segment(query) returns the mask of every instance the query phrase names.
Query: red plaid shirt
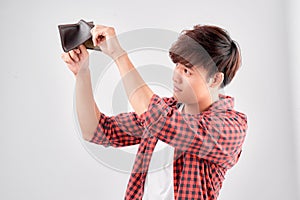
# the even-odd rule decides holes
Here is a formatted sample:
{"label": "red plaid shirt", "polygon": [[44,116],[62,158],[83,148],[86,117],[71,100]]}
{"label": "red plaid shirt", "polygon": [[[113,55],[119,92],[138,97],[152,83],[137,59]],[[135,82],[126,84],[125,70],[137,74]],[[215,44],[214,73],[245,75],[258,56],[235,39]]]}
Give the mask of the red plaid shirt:
{"label": "red plaid shirt", "polygon": [[131,199],[138,200],[142,199],[144,190],[144,184],[152,154],[158,139],[176,148],[175,149],[173,163],[174,193],[175,199],[207,199],[212,200],[217,199],[226,171],[237,163],[242,150],[242,145],[245,138],[247,126],[247,120],[245,115],[232,109],[234,99],[228,96],[220,95],[220,100],[212,104],[207,110],[196,115],[186,114],[182,113],[177,110],[178,104],[174,98],[161,98],[154,94],[150,102],[148,110],[139,117],[133,112],[120,114],[116,116],[108,117],[101,113],[98,127],[94,134],[94,136],[90,142],[106,146],[121,147],[130,145],[139,144],[138,150],[127,188],[125,198],[127,200]]}

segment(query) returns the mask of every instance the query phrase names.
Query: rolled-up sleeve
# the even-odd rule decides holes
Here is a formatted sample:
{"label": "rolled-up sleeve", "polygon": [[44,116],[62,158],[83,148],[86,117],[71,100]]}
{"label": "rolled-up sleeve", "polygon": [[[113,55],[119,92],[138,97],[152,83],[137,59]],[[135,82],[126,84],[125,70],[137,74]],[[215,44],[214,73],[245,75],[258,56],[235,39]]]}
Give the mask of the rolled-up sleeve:
{"label": "rolled-up sleeve", "polygon": [[109,117],[101,113],[97,128],[94,132],[94,136],[89,142],[105,146],[106,147],[110,146],[117,147],[121,147],[133,145],[140,143],[144,128],[143,127],[143,121],[139,118],[137,114],[133,112],[123,113],[114,116]]}

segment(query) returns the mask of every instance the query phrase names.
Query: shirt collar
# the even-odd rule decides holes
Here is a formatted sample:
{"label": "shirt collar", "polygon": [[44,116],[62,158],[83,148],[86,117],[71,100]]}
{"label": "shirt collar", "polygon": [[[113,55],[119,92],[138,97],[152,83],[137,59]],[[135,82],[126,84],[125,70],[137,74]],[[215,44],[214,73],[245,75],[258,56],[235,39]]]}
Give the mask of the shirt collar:
{"label": "shirt collar", "polygon": [[214,104],[213,102],[209,108],[207,109],[211,111],[222,110],[232,110],[234,106],[234,99],[233,97],[221,94],[219,94],[219,100],[214,102]]}
{"label": "shirt collar", "polygon": [[[219,100],[216,101],[210,105],[206,111],[203,112],[210,111],[217,111],[232,110],[234,107],[234,99],[233,97],[221,94],[219,94]],[[171,99],[170,97],[168,104],[174,106],[175,104],[178,109],[179,107],[182,103],[178,103],[174,97],[172,97]]]}

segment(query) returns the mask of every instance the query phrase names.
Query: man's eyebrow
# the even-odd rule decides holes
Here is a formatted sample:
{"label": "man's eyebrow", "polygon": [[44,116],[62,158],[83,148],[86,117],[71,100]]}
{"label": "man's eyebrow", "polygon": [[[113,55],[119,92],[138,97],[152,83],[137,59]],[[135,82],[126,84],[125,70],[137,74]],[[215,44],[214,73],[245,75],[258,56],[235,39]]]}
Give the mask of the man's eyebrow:
{"label": "man's eyebrow", "polygon": [[188,68],[190,67],[185,67],[187,68],[191,70],[191,71],[195,71],[195,67],[193,65],[192,67]]}
{"label": "man's eyebrow", "polygon": [[197,69],[195,66],[190,67],[186,65],[184,65],[184,69],[185,68],[193,72]]}

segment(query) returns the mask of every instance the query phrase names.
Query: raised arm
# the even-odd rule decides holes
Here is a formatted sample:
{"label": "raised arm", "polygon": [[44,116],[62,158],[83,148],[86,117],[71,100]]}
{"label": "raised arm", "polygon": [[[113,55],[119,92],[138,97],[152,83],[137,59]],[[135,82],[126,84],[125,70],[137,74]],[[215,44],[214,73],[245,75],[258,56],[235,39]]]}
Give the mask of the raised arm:
{"label": "raised arm", "polygon": [[74,74],[76,78],[76,107],[78,119],[80,126],[83,138],[86,140],[91,140],[94,134],[94,130],[96,129],[99,119],[99,111],[94,100],[92,90],[90,73],[89,66],[89,54],[84,45],[80,45],[78,49],[73,50],[67,53],[62,53],[62,59],[64,60],[68,67]]}
{"label": "raised arm", "polygon": [[76,108],[79,122],[83,138],[88,141],[106,146],[111,146],[118,147],[131,145],[139,143],[143,131],[142,122],[134,112],[128,113],[123,113],[115,116],[109,117],[100,112],[96,104],[93,96],[89,66],[89,54],[85,47],[82,45],[78,48],[67,53],[63,53],[62,57],[71,71],[73,72],[76,78]]}
{"label": "raised arm", "polygon": [[100,25],[96,25],[91,31],[93,38],[94,45],[100,47],[102,51],[113,59],[117,65],[129,100],[133,108],[138,115],[140,115],[146,111],[150,102],[150,100],[153,95],[152,91],[146,84],[139,74],[134,66],[130,60],[126,52],[123,50],[118,41],[114,28]]}

